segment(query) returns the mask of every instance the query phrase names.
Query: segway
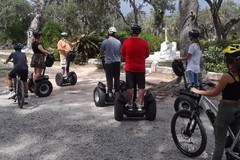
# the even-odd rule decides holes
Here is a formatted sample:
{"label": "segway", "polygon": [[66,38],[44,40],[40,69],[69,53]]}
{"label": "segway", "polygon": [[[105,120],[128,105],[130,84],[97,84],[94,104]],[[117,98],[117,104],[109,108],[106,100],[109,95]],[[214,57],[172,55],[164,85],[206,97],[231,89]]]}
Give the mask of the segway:
{"label": "segway", "polygon": [[[77,76],[75,72],[74,71],[70,71],[72,72],[69,72],[67,76],[63,76],[61,72],[60,74],[60,72],[56,74],[55,79],[55,81],[58,86],[69,85],[75,85],[77,81]],[[67,61],[66,70],[68,73],[70,65],[70,64],[74,59],[76,55],[76,51],[70,51],[67,56],[66,62]]]}
{"label": "segway", "polygon": [[28,86],[29,90],[31,93],[35,93],[38,97],[46,97],[50,95],[52,91],[53,87],[51,82],[49,80],[49,76],[45,74],[46,67],[52,67],[52,66],[54,63],[54,56],[52,55],[47,55],[46,58],[45,62],[45,66],[44,66],[42,74],[35,82],[34,84],[33,79],[33,72],[30,76],[28,80]]}
{"label": "segway", "polygon": [[138,111],[138,108],[136,103],[137,95],[137,86],[135,85],[134,89],[133,104],[133,108],[131,108],[131,109],[126,106],[127,102],[127,94],[123,92],[120,91],[116,96],[116,98],[114,104],[114,117],[116,121],[122,121],[125,115],[128,117],[143,117],[145,116],[147,120],[151,121],[155,120],[156,116],[157,109],[156,108],[156,102],[155,97],[151,92],[150,90],[147,90],[144,96],[144,105],[142,109],[142,111]]}
{"label": "segway", "polygon": [[[116,93],[113,94],[113,97],[109,97],[109,96],[106,89],[106,85],[104,83],[100,82],[98,82],[97,87],[95,87],[93,95],[94,102],[96,106],[101,107],[109,105],[113,105],[114,104],[115,96]],[[126,86],[124,81],[120,80],[120,84],[119,88],[120,92],[122,92],[126,91]]]}

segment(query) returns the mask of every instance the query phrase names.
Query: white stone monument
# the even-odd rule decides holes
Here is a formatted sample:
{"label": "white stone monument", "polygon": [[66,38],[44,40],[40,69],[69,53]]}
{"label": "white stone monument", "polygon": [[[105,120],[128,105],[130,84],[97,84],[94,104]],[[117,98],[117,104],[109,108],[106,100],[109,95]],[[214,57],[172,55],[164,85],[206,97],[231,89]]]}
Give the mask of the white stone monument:
{"label": "white stone monument", "polygon": [[158,62],[165,62],[170,61],[170,62],[174,60],[175,58],[180,56],[180,52],[178,51],[177,50],[177,43],[175,42],[170,42],[168,41],[167,32],[168,28],[165,27],[164,29],[165,33],[165,40],[162,44],[161,42],[160,51],[155,52],[152,54],[146,59],[148,63],[150,60],[151,66],[151,68],[146,68],[147,71],[151,73],[152,72],[156,72],[156,67],[157,69]]}
{"label": "white stone monument", "polygon": [[178,51],[177,50],[177,43],[175,42],[169,42],[168,39],[167,35],[168,33],[167,34],[168,28],[166,27],[164,28],[165,34],[165,40],[162,44],[161,42],[160,51],[154,52],[154,54],[150,55],[148,59],[147,60],[160,62],[167,61],[173,61],[175,58],[180,56],[180,52]]}

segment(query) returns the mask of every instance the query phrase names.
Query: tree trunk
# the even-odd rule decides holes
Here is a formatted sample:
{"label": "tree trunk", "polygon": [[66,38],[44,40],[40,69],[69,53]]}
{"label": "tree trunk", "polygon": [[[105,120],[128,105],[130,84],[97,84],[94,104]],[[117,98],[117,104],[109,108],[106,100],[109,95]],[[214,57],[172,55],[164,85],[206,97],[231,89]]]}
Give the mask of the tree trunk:
{"label": "tree trunk", "polygon": [[43,17],[43,12],[45,4],[45,0],[39,0],[36,5],[35,12],[35,16],[31,23],[29,29],[28,27],[27,36],[27,48],[30,52],[31,51],[32,35],[33,31],[37,31],[38,30]]}
{"label": "tree trunk", "polygon": [[197,28],[197,20],[199,5],[198,0],[181,0],[179,1],[180,13],[180,19],[179,17],[180,23],[180,28],[179,26],[180,32],[180,39],[179,43],[180,51],[181,56],[187,53],[188,48],[190,43],[188,36],[188,32],[194,28]]}

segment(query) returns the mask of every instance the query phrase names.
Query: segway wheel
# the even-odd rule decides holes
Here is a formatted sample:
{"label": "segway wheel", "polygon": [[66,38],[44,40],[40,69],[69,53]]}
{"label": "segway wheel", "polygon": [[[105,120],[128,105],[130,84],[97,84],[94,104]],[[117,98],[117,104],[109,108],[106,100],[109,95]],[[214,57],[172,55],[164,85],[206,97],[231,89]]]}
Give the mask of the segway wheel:
{"label": "segway wheel", "polygon": [[75,85],[77,82],[77,76],[75,72],[71,72],[68,74],[68,78],[71,85]]}
{"label": "segway wheel", "polygon": [[155,97],[151,94],[153,93],[147,93],[149,94],[145,97],[144,106],[146,109],[146,119],[150,121],[154,121],[156,117],[157,108],[156,107],[156,102]]}
{"label": "segway wheel", "polygon": [[57,73],[55,77],[55,81],[58,86],[62,86],[63,84],[63,79],[64,81],[62,73]]}
{"label": "segway wheel", "polygon": [[46,97],[50,95],[52,91],[53,87],[51,82],[47,80],[42,80],[44,81],[39,81],[36,85],[35,90],[35,94],[39,97]]}
{"label": "segway wheel", "polygon": [[125,107],[124,104],[123,104],[119,101],[116,99],[114,105],[114,117],[116,121],[122,121],[123,120],[124,108]]}
{"label": "segway wheel", "polygon": [[105,106],[106,96],[106,94],[98,87],[97,86],[94,90],[94,92],[93,96],[94,102],[96,106],[101,107]]}
{"label": "segway wheel", "polygon": [[29,79],[28,82],[28,88],[31,93],[34,93],[34,89],[35,85],[34,84],[33,79]]}

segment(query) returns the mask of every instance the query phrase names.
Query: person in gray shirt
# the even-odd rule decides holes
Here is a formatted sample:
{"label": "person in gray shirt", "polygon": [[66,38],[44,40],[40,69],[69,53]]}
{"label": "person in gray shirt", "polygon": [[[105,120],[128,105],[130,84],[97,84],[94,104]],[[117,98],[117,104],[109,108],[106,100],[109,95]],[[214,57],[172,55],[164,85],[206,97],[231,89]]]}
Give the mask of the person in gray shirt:
{"label": "person in gray shirt", "polygon": [[104,56],[104,71],[105,69],[107,83],[108,93],[109,100],[113,100],[114,96],[113,95],[113,79],[114,81],[114,89],[115,93],[118,92],[119,92],[120,74],[121,55],[120,53],[121,47],[121,42],[117,39],[115,38],[116,36],[117,31],[115,27],[110,27],[108,30],[108,38],[104,40],[101,44],[100,49],[100,54],[103,58]]}

